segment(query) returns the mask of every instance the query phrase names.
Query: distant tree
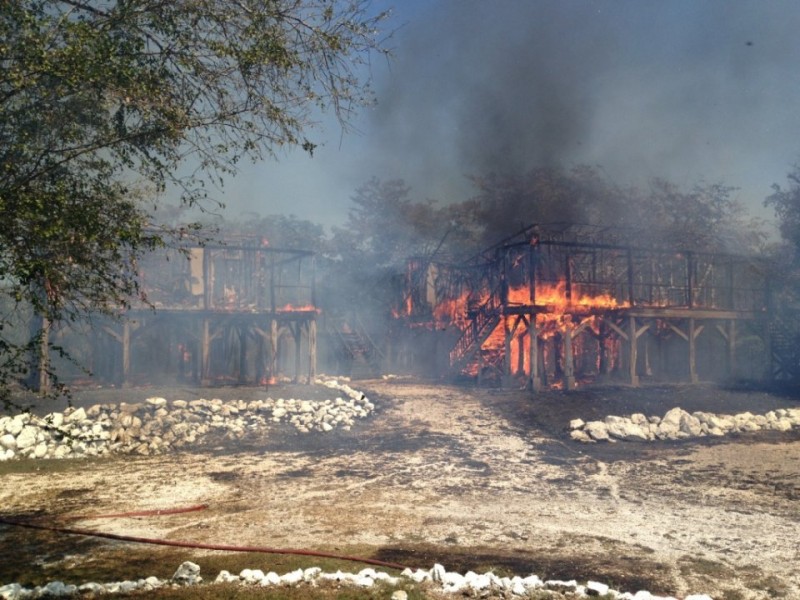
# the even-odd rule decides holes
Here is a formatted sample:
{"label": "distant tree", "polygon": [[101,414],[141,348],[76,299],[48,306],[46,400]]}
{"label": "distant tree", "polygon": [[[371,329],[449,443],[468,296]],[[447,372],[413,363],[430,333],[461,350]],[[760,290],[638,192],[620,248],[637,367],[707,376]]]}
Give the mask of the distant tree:
{"label": "distant tree", "polygon": [[760,250],[766,239],[763,223],[747,215],[744,206],[733,197],[737,189],[721,184],[697,184],[687,192],[664,179],[654,179],[651,183],[649,193],[641,198],[642,217],[641,226],[642,232],[650,241],[680,249],[741,254],[750,254]]}
{"label": "distant tree", "polygon": [[[22,303],[32,306],[42,322],[80,318],[95,309],[117,314],[138,291],[135,263],[140,254],[169,241],[170,229],[152,229],[154,208],[131,191],[136,181],[146,181],[158,194],[170,187],[180,190],[183,203],[192,204],[206,200],[207,183],[236,172],[239,160],[273,154],[280,148],[297,144],[312,152],[314,145],[306,136],[313,109],[332,110],[345,125],[352,111],[370,100],[359,69],[373,51],[380,51],[379,27],[386,14],[372,12],[369,0],[171,0],[10,0],[0,4],[0,212],[0,278],[3,293],[13,304],[0,318],[1,327]],[[0,332],[0,394],[20,372],[20,345]],[[187,162],[194,170],[178,169]]]}
{"label": "distant tree", "polygon": [[411,258],[415,257],[423,261],[443,260],[452,255],[452,243],[460,238],[458,232],[460,225],[453,217],[449,209],[439,207],[431,200],[413,200],[410,188],[401,180],[384,181],[373,178],[358,188],[351,199],[352,203],[346,223],[341,227],[334,228],[330,246],[330,276],[332,280],[332,304],[342,309],[359,306],[364,313],[370,312],[377,317],[387,315],[397,304],[402,295],[403,278]]}
{"label": "distant tree", "polygon": [[791,247],[795,264],[800,267],[800,164],[795,166],[787,175],[788,184],[785,188],[776,183],[772,185],[772,194],[765,199],[764,205],[773,209],[777,218],[780,235]]}
{"label": "distant tree", "polygon": [[226,219],[219,218],[209,222],[209,227],[213,228],[222,240],[234,240],[242,237],[251,241],[257,239],[262,245],[275,248],[299,250],[307,250],[322,254],[327,253],[329,244],[324,227],[308,220],[300,219],[294,215],[269,215],[263,216],[253,213],[246,213],[242,218]]}
{"label": "distant tree", "polygon": [[586,166],[579,166],[568,170],[557,167],[535,167],[520,175],[501,175],[473,176],[472,181],[477,191],[473,198],[459,205],[456,210],[471,217],[473,233],[482,245],[489,245],[517,232],[534,223],[552,223],[556,222],[613,226],[630,226],[636,222],[635,211],[623,210],[629,198],[629,193],[617,187],[607,180],[598,169]]}

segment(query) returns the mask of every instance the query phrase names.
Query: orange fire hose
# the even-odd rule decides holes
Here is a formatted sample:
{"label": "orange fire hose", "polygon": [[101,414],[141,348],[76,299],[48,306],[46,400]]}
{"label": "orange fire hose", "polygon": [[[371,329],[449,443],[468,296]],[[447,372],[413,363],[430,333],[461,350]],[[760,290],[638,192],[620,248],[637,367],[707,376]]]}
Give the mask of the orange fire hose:
{"label": "orange fire hose", "polygon": [[[187,548],[236,552],[295,555],[342,560],[378,566],[392,569],[405,570],[405,565],[373,559],[303,549],[277,548],[257,546],[242,546],[170,540],[123,535],[77,528],[72,528],[30,521],[21,521],[0,517],[0,524],[66,534],[100,538],[137,543]],[[195,505],[181,508],[129,512],[110,514],[66,516],[68,521],[108,518],[118,518],[171,515],[198,511],[206,509],[208,505]]]}

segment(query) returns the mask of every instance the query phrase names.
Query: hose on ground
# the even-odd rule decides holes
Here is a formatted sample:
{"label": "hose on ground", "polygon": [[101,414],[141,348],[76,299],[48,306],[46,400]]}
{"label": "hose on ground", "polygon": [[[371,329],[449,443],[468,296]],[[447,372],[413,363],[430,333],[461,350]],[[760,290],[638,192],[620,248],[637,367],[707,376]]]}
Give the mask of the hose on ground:
{"label": "hose on ground", "polygon": [[[63,534],[76,535],[136,543],[195,549],[235,552],[294,555],[332,559],[366,564],[404,571],[408,566],[364,557],[358,557],[305,549],[262,547],[264,546],[244,546],[161,539],[124,535],[85,529],[68,527],[38,522],[17,520],[0,517],[0,524],[5,525],[53,532]],[[128,512],[109,514],[67,516],[63,518],[70,521],[111,518],[123,518],[157,516],[179,514],[207,509],[207,504],[179,508]]]}

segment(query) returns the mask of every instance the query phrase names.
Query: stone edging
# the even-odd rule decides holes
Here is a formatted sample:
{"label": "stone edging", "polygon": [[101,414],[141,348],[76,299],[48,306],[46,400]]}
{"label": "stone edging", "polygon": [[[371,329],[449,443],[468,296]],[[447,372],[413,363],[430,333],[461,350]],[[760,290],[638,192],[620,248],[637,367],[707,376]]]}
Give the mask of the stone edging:
{"label": "stone edging", "polygon": [[648,417],[640,413],[624,417],[611,415],[600,421],[585,422],[579,418],[571,421],[569,426],[571,438],[576,441],[588,443],[598,442],[633,441],[643,442],[659,440],[676,440],[712,436],[717,437],[735,433],[769,430],[786,432],[794,428],[800,428],[800,408],[778,409],[759,416],[748,412],[731,415],[702,412],[689,413],[681,408],[677,407],[668,411],[663,417],[653,416]]}
{"label": "stone edging", "polygon": [[199,443],[207,433],[214,432],[237,439],[250,432],[265,428],[270,423],[289,422],[299,433],[328,432],[337,428],[349,431],[356,419],[367,417],[375,408],[366,396],[338,379],[321,377],[314,382],[340,394],[337,398],[320,401],[289,399],[242,400],[225,402],[219,399],[175,400],[153,397],[139,403],[104,404],[52,413],[41,418],[27,413],[0,417],[0,461],[16,458],[68,458],[106,455],[114,453],[132,453],[142,455],[159,454]]}
{"label": "stone edging", "polygon": [[[367,567],[356,574],[340,572],[324,573],[317,567],[296,570],[282,575],[273,572],[265,573],[259,569],[244,569],[237,576],[222,570],[213,582],[257,586],[314,586],[324,582],[330,582],[367,588],[380,584],[398,588],[404,580],[429,585],[447,593],[482,597],[498,594],[505,598],[514,597],[529,597],[534,591],[550,591],[554,597],[586,598],[606,595],[621,600],[676,600],[671,597],[656,596],[644,590],[634,593],[617,591],[602,583],[590,581],[583,585],[574,580],[566,581],[554,580],[542,581],[536,574],[525,577],[500,577],[491,572],[479,574],[470,571],[465,575],[455,572],[449,572],[439,563],[429,570],[404,570],[399,578]],[[57,581],[33,588],[25,588],[16,583],[0,586],[0,599],[7,600],[48,597],[70,597],[79,594],[97,595],[138,591],[149,591],[161,588],[203,584],[198,564],[187,561],[182,564],[170,580],[163,580],[153,577],[131,581],[105,583],[87,583],[78,586]],[[397,590],[391,594],[391,600],[407,600],[407,591]],[[687,595],[684,600],[712,600],[708,595]]]}

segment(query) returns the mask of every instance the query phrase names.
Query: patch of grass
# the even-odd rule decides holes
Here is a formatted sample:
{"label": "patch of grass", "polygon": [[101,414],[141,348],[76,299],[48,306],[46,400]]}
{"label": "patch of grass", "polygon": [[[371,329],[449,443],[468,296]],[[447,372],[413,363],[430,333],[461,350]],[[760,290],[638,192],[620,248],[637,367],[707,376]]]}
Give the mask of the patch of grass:
{"label": "patch of grass", "polygon": [[775,575],[770,575],[746,582],[748,588],[757,591],[765,591],[770,598],[783,598],[788,596],[789,588],[787,584]]}
{"label": "patch of grass", "polygon": [[733,589],[727,589],[722,592],[723,595],[720,598],[720,600],[745,600],[745,596],[741,591]]}
{"label": "patch of grass", "polygon": [[387,600],[395,590],[405,590],[409,600],[427,600],[432,597],[428,595],[420,587],[405,582],[399,586],[376,585],[370,588],[342,585],[330,582],[315,584],[305,584],[289,587],[266,587],[231,584],[216,584],[163,589],[155,591],[133,593],[129,597],[153,598],[160,600],[281,600],[305,600],[311,597],[323,600]]}
{"label": "patch of grass", "polygon": [[702,558],[685,555],[678,560],[681,574],[685,577],[698,576],[702,576],[714,580],[729,579],[735,576],[734,570],[720,562]]}

